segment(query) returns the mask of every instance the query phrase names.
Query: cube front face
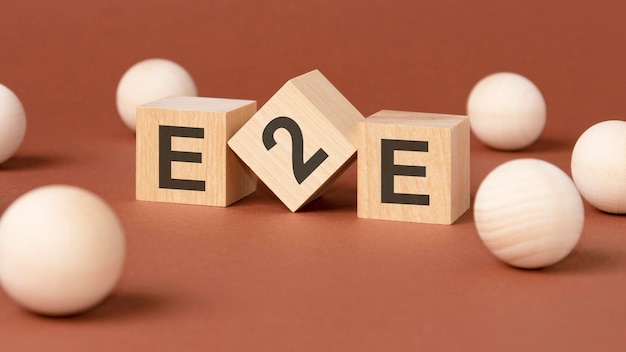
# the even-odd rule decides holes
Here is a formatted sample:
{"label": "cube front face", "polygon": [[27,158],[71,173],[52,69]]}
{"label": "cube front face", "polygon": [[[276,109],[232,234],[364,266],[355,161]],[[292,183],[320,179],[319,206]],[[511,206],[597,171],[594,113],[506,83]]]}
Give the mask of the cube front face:
{"label": "cube front face", "polygon": [[[235,152],[291,211],[296,211],[319,195],[332,180],[338,176],[353,159],[357,149],[336,126],[339,121],[356,131],[359,112],[350,116],[325,112],[319,106],[321,97],[326,100],[331,96],[339,111],[347,105],[356,111],[344,97],[316,70],[288,82],[231,138],[228,144]],[[315,84],[309,85],[307,90],[300,89],[293,81],[297,79],[299,84],[308,80],[314,81]]]}
{"label": "cube front face", "polygon": [[138,107],[137,113],[136,198],[139,200],[215,206],[227,206],[253,192],[256,188],[256,177],[237,157],[227,146],[227,139],[256,112],[256,102],[245,100],[187,97],[176,97],[164,99]]}
{"label": "cube front face", "polygon": [[359,124],[358,166],[358,217],[365,218],[439,224],[451,224],[469,208],[469,122],[466,117],[461,116],[387,111],[380,111]]}

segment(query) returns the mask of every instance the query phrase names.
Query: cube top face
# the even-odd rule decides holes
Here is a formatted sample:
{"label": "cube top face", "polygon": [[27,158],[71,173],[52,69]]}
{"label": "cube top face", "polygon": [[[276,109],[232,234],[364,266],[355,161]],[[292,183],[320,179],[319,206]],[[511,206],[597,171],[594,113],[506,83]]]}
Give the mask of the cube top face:
{"label": "cube top face", "polygon": [[319,195],[325,188],[354,158],[356,147],[346,136],[348,132],[356,140],[357,121],[364,121],[362,116],[319,71],[313,71],[288,81],[230,140],[228,145],[255,173],[291,211],[296,211]]}
{"label": "cube top face", "polygon": [[236,156],[227,146],[227,141],[256,111],[256,101],[191,97],[177,97],[164,99],[140,106],[137,110],[136,191],[136,198],[140,200],[187,204],[218,206],[227,206],[256,190],[256,177]]}
{"label": "cube top face", "polygon": [[[345,98],[319,70],[315,70],[292,79],[287,83],[292,85],[302,94],[310,99],[309,100],[322,115],[329,117],[328,121],[352,144],[356,147],[357,141],[357,131],[356,124],[364,120],[364,116]],[[341,118],[331,118],[335,116],[341,116]]]}
{"label": "cube top face", "polygon": [[405,112],[395,112],[383,111],[371,116],[359,125],[358,170],[358,216],[365,218],[439,224],[451,224],[469,208],[469,120],[463,116]]}
{"label": "cube top face", "polygon": [[248,105],[253,104],[256,106],[256,102],[252,100],[233,99],[201,97],[174,96],[161,99],[142,105],[138,108],[159,108],[178,111],[191,111],[213,113],[227,113],[241,108]]}
{"label": "cube top face", "polygon": [[467,116],[431,113],[411,112],[387,110],[382,110],[367,118],[365,121],[369,123],[374,123],[403,126],[417,126],[427,128],[431,128],[452,129],[458,126],[468,120]]}

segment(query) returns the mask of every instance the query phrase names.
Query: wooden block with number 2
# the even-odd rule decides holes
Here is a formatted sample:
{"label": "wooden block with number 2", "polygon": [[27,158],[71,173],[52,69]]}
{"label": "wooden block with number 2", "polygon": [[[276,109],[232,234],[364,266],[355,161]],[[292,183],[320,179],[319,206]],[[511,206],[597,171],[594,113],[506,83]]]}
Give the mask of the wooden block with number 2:
{"label": "wooden block with number 2", "polygon": [[228,144],[231,148],[287,207],[294,212],[319,196],[332,181],[355,159],[357,138],[357,124],[365,118],[317,69],[290,80],[229,140]]}

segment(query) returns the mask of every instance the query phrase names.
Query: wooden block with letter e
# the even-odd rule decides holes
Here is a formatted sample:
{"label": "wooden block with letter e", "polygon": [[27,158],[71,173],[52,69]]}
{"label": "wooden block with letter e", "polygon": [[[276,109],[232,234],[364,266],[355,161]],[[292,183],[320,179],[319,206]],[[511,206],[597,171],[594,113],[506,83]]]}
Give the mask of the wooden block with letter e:
{"label": "wooden block with letter e", "polygon": [[317,69],[290,80],[231,138],[228,144],[234,151],[290,210],[295,212],[303,206],[320,195],[325,189],[354,159],[356,153],[357,123],[364,120],[362,115]]}
{"label": "wooden block with letter e", "polygon": [[452,224],[470,207],[469,172],[469,119],[464,116],[394,111],[380,111],[359,124],[358,163],[358,189],[357,212],[359,217],[365,218],[439,224]]}
{"label": "wooden block with letter e", "polygon": [[136,150],[136,199],[141,200],[216,206],[227,206],[255,191],[257,181],[256,177],[227,146],[228,139],[256,113],[256,102],[249,100],[226,99],[193,97],[169,97],[137,107]]}

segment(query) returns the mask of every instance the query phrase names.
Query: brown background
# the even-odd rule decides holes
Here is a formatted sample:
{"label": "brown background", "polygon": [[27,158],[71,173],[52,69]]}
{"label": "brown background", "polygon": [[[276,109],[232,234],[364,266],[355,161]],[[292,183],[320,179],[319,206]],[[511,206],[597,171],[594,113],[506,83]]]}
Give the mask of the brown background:
{"label": "brown background", "polygon": [[23,311],[0,292],[0,350],[5,351],[160,351],[233,351],[592,350],[620,350],[626,342],[626,242],[623,231],[624,217],[605,214],[586,206],[587,221],[581,241],[569,258],[546,270],[520,271],[499,263],[480,243],[469,211],[453,227],[357,219],[356,214],[356,167],[351,167],[327,193],[302,211],[293,215],[262,185],[254,195],[226,209],[134,201],[134,135],[120,122],[115,107],[115,88],[123,72],[135,62],[150,57],[167,57],[185,66],[195,78],[202,96],[254,99],[261,105],[288,79],[318,67],[365,116],[386,109],[464,114],[466,98],[473,85],[486,74],[506,70],[524,74],[540,87],[548,103],[549,121],[540,141],[525,151],[510,154],[491,150],[472,139],[471,195],[489,170],[508,159],[531,156],[552,162],[569,173],[570,152],[579,134],[596,122],[625,116],[626,10],[622,1],[476,1],[454,0],[432,1],[206,1],[136,1],[22,0],[4,2],[0,9],[0,81],[19,95],[28,113],[28,134],[18,154],[0,168],[0,211],[26,191],[44,184],[63,183],[85,187],[104,197],[117,211],[127,231],[128,255],[124,275],[113,295],[99,307],[81,316],[68,319],[42,318]]}

